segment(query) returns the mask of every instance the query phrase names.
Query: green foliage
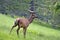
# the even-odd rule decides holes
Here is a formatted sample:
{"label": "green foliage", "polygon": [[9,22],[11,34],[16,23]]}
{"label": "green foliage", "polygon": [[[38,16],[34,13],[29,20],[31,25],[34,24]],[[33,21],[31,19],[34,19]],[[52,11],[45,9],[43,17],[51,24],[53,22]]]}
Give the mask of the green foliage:
{"label": "green foliage", "polygon": [[[53,22],[54,25],[56,23],[56,25],[58,25],[59,27],[60,23],[59,22],[60,22],[60,18],[59,18],[60,16],[57,15],[60,15],[60,0],[34,0],[34,8],[35,8],[35,12],[40,15],[38,15],[40,17],[41,16],[41,18],[38,19],[42,20],[42,23],[46,22],[46,23],[51,23],[52,24],[52,22],[47,22],[47,21],[52,21],[52,20],[55,21]],[[5,13],[5,14],[8,14],[11,15],[11,16],[16,18],[16,16],[13,15],[24,16],[25,15],[26,17],[29,17],[29,13],[28,10],[30,7],[31,4],[29,4],[31,2],[31,0],[0,0],[0,12],[4,14]],[[25,15],[25,13],[27,14]],[[58,22],[59,21],[59,22]]]}
{"label": "green foliage", "polygon": [[16,34],[16,31],[17,27],[13,30],[11,34],[9,34],[12,24],[13,26],[14,19],[9,16],[4,15],[0,14],[0,40],[60,40],[60,31],[58,30],[53,29],[45,27],[35,23],[31,23],[29,27],[28,28],[27,32],[26,39],[23,38],[23,33],[22,28],[19,33],[20,34],[19,37],[20,35],[19,39]]}

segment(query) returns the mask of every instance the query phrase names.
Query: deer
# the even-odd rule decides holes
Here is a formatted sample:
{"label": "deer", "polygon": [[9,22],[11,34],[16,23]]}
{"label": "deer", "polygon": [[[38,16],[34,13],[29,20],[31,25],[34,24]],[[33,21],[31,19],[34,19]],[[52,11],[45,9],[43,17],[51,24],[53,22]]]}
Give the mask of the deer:
{"label": "deer", "polygon": [[30,24],[31,24],[34,19],[37,18],[38,18],[34,11],[30,11],[30,15],[29,18],[17,18],[14,22],[14,24],[11,29],[10,34],[14,27],[15,28],[17,26],[18,26],[17,31],[16,31],[18,36],[19,36],[19,32],[20,28],[23,28],[23,34],[25,39],[26,33],[26,31],[29,25]]}

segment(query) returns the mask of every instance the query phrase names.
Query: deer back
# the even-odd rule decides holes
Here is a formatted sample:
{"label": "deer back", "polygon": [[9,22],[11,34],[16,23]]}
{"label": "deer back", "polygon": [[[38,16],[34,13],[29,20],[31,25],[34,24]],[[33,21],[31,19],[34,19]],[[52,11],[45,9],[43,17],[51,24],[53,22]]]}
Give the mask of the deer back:
{"label": "deer back", "polygon": [[25,27],[29,25],[29,22],[27,18],[17,18],[17,20],[19,23],[19,25]]}

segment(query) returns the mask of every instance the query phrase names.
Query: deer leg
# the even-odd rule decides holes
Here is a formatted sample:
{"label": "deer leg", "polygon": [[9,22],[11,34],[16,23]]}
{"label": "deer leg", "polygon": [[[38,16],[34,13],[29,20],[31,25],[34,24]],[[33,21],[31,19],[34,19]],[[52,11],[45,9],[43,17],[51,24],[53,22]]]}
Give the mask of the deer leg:
{"label": "deer leg", "polygon": [[16,28],[16,25],[13,25],[10,32],[10,34],[15,26]]}
{"label": "deer leg", "polygon": [[26,32],[27,28],[23,28],[23,29],[24,39],[26,35]]}
{"label": "deer leg", "polygon": [[18,26],[17,33],[18,38],[19,36],[19,32],[20,26]]}
{"label": "deer leg", "polygon": [[15,22],[11,29],[10,34],[12,32],[13,28],[15,28],[17,25],[17,23]]}

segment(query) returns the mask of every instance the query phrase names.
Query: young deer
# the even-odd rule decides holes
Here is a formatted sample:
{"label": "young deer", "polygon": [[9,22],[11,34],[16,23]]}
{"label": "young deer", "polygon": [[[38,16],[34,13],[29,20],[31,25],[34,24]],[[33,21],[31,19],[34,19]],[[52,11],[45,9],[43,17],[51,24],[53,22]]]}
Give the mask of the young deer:
{"label": "young deer", "polygon": [[28,27],[31,22],[32,24],[33,19],[36,18],[37,18],[37,16],[34,12],[30,12],[30,16],[29,19],[25,18],[17,18],[14,23],[14,24],[11,29],[10,34],[12,30],[12,29],[17,26],[18,26],[17,33],[18,37],[19,35],[19,29],[22,28],[23,28],[23,30],[24,38],[25,38],[27,27]]}

